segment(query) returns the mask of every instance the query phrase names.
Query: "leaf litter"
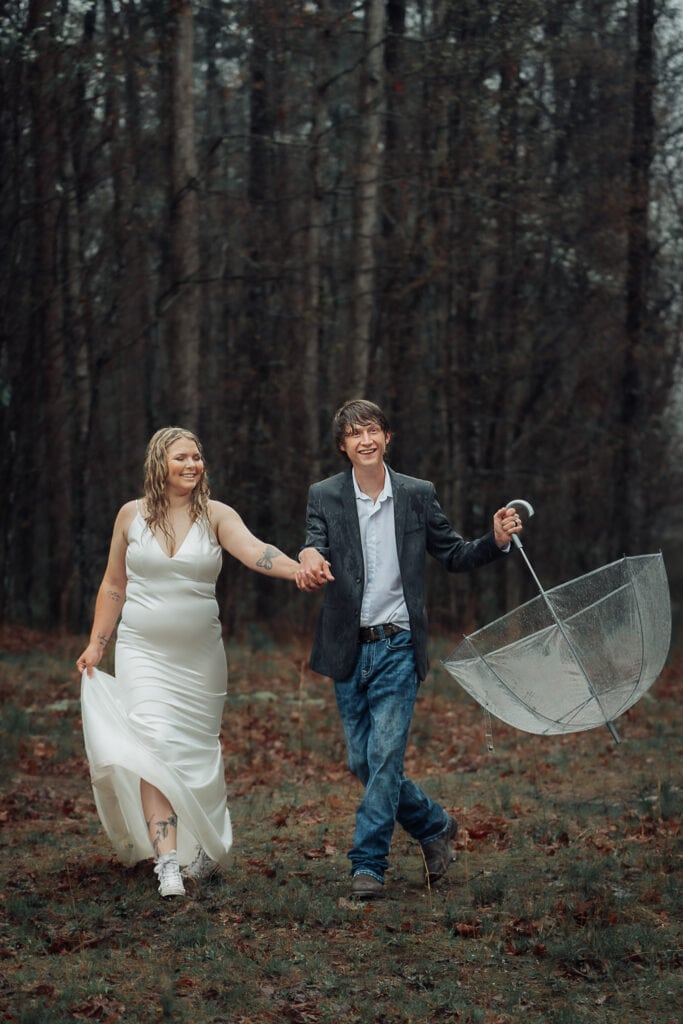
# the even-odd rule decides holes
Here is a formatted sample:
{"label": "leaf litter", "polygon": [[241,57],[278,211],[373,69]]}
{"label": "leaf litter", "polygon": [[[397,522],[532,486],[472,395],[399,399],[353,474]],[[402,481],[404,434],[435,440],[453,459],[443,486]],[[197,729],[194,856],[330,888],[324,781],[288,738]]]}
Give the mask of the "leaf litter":
{"label": "leaf litter", "polygon": [[419,847],[397,828],[384,900],[367,905],[350,900],[347,858],[359,788],[344,767],[344,746],[328,682],[305,670],[305,638],[263,653],[232,642],[228,647],[231,675],[222,739],[236,841],[231,871],[180,903],[161,903],[147,863],[128,870],[114,860],[97,821],[81,742],[77,676],[71,668],[82,638],[3,628],[0,633],[2,728],[0,939],[0,1020],[20,1024],[76,1021],[175,1021],[196,1024],[347,1021],[362,1024],[486,1024],[592,1022],[672,1024],[681,967],[681,764],[680,656],[668,666],[647,700],[624,716],[620,748],[597,731],[556,738],[531,737],[495,723],[495,751],[490,751],[480,710],[437,668],[422,688],[405,768],[459,819],[456,862],[443,882],[424,888]]}

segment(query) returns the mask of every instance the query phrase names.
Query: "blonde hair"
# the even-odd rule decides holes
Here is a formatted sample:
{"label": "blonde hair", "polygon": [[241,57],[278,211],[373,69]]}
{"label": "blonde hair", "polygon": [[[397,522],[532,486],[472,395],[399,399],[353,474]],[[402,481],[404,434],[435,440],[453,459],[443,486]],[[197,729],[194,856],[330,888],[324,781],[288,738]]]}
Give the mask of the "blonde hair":
{"label": "blonde hair", "polygon": [[[166,488],[168,473],[168,449],[178,440],[185,439],[195,443],[203,460],[203,451],[199,440],[193,432],[180,427],[172,426],[159,429],[148,442],[145,458],[144,470],[145,521],[150,528],[158,526],[173,549],[175,542],[174,530],[168,520],[169,503]],[[200,481],[191,494],[190,516],[193,522],[200,520],[209,521],[209,483],[205,464]]]}

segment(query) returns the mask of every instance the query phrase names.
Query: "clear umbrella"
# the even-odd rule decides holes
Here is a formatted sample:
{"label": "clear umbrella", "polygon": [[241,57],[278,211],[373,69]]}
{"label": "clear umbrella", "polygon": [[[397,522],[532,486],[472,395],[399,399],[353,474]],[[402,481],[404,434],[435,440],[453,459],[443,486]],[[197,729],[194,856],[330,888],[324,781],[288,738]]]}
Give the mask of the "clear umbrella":
{"label": "clear umbrella", "polygon": [[[666,661],[671,638],[671,615],[668,583],[661,553],[623,558],[552,589],[544,590],[528,559],[518,536],[512,537],[535,581],[541,595],[466,637],[444,662],[445,667],[468,693],[490,713],[514,727],[536,734],[570,733],[606,725],[617,743],[619,738],[613,722],[640,699],[658,677]],[[520,499],[507,503],[530,517],[535,513],[529,503]]]}

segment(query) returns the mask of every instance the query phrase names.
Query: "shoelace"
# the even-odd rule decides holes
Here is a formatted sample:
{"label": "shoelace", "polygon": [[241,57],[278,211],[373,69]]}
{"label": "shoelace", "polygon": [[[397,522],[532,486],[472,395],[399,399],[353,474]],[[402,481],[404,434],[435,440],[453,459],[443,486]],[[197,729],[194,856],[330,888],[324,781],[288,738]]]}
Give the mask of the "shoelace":
{"label": "shoelace", "polygon": [[153,870],[158,876],[160,883],[166,882],[169,876],[173,874],[176,867],[171,860],[158,863]]}
{"label": "shoelace", "polygon": [[164,855],[157,863],[154,868],[154,873],[158,876],[160,887],[170,882],[181,882],[178,863],[174,855]]}

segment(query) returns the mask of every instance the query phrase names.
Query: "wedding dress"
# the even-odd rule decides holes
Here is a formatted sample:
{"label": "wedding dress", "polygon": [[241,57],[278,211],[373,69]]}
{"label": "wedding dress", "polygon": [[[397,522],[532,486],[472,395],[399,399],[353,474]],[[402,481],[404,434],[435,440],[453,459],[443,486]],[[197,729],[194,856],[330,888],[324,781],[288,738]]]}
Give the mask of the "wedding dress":
{"label": "wedding dress", "polygon": [[128,582],[115,650],[115,678],[95,668],[91,679],[84,672],[81,691],[84,740],[97,812],[120,860],[130,865],[154,855],[139,796],[142,778],[165,794],[178,817],[177,844],[179,864],[189,864],[200,845],[214,862],[226,866],[232,839],[219,734],[226,691],[227,669],[214,586],[222,565],[222,550],[209,524],[196,521],[172,558],[166,554],[138,511],[129,530],[126,563]]}

